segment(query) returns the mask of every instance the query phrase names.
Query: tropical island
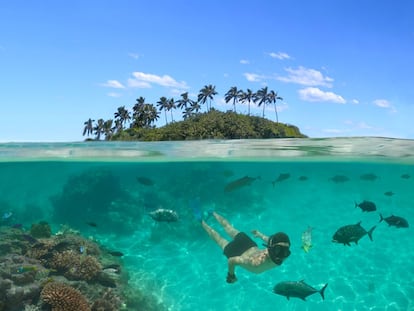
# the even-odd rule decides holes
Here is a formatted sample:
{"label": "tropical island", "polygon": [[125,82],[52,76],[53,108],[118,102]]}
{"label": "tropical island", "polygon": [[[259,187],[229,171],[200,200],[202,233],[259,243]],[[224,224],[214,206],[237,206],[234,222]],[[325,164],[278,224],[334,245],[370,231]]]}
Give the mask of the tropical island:
{"label": "tropical island", "polygon": [[[206,85],[200,90],[196,100],[192,100],[187,92],[180,94],[181,98],[177,100],[163,96],[156,104],[146,103],[145,97],[139,97],[132,109],[132,113],[124,106],[118,108],[113,119],[105,120],[101,118],[96,121],[91,118],[84,122],[83,136],[87,135],[87,140],[128,141],[155,141],[178,140],[221,139],[248,139],[271,138],[302,138],[306,137],[296,126],[279,122],[278,117],[276,102],[283,99],[274,91],[264,87],[255,92],[249,89],[245,91],[233,86],[226,93],[224,98],[226,103],[231,103],[234,109],[223,112],[212,107],[212,103],[217,93],[214,85]],[[265,118],[265,109],[266,105],[274,105],[275,122]],[[263,109],[262,117],[250,115],[250,106],[252,102]],[[236,104],[247,104],[249,109],[247,115],[236,112]],[[174,109],[181,109],[183,121],[175,121],[172,113]],[[164,111],[165,125],[160,127],[154,125],[159,118]],[[205,111],[201,112],[204,105],[206,107]],[[167,120],[170,114],[170,121]],[[90,138],[91,134],[95,138]]]}

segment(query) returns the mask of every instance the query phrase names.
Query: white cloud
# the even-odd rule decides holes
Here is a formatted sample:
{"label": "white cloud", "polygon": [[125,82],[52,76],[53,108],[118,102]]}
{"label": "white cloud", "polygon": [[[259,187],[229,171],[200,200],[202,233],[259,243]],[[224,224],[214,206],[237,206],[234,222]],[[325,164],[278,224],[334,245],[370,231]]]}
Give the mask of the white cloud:
{"label": "white cloud", "polygon": [[294,83],[307,86],[319,86],[332,87],[332,82],[334,81],[332,78],[324,76],[320,71],[299,66],[297,69],[287,68],[285,70],[289,75],[285,77],[278,77],[277,79],[280,81],[290,83]]}
{"label": "white cloud", "polygon": [[291,58],[288,54],[283,52],[279,52],[275,53],[276,52],[272,52],[268,54],[270,55],[269,56],[273,58],[279,59],[280,60],[289,59]]}
{"label": "white cloud", "polygon": [[264,77],[257,74],[251,73],[245,73],[242,75],[244,75],[246,79],[250,82],[260,82],[263,78]]}
{"label": "white cloud", "polygon": [[138,88],[148,88],[152,86],[152,84],[157,84],[165,87],[169,87],[182,89],[186,89],[188,88],[187,84],[183,81],[179,82],[174,79],[168,75],[159,76],[154,74],[150,74],[141,72],[133,72],[133,78],[128,79],[128,86]]}
{"label": "white cloud", "polygon": [[359,104],[359,100],[355,99],[354,98],[351,102],[354,104]]}
{"label": "white cloud", "polygon": [[240,63],[243,64],[250,64],[250,62],[248,60],[244,59],[240,60]]}
{"label": "white cloud", "polygon": [[300,98],[305,101],[314,102],[330,102],[344,104],[346,103],[346,101],[343,97],[332,92],[326,92],[314,87],[307,87],[309,88],[305,88],[298,91]]}
{"label": "white cloud", "polygon": [[395,112],[397,111],[396,109],[388,100],[384,99],[377,99],[373,101],[374,105],[376,105],[378,107],[391,110],[391,112]]}
{"label": "white cloud", "polygon": [[108,81],[102,84],[102,86],[112,88],[120,89],[124,89],[126,87],[123,84],[116,80],[108,80]]}
{"label": "white cloud", "polygon": [[137,59],[141,56],[139,54],[135,53],[128,53],[128,57],[129,56],[134,59]]}
{"label": "white cloud", "polygon": [[107,94],[109,97],[118,98],[122,96],[122,94],[114,92],[111,92]]}

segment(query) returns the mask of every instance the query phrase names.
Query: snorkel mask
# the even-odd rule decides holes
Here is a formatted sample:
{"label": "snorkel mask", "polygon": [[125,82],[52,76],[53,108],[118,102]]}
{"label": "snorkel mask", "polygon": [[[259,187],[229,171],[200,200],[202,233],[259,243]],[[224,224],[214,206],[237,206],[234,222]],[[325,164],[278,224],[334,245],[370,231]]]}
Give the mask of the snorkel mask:
{"label": "snorkel mask", "polygon": [[278,265],[281,265],[282,263],[291,253],[289,249],[290,245],[290,241],[288,236],[284,233],[280,232],[269,237],[268,242],[266,246],[268,250],[269,256],[274,263]]}

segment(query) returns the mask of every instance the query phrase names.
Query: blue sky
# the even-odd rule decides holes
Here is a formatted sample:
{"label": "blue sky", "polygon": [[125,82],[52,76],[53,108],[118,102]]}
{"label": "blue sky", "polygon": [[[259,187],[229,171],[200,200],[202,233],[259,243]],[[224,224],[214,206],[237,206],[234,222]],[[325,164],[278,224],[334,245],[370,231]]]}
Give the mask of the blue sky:
{"label": "blue sky", "polygon": [[[272,0],[236,1],[230,0],[188,1],[104,1],[38,1],[6,0],[0,2],[0,103],[1,107],[0,128],[0,141],[82,141],[83,123],[88,119],[111,119],[118,107],[123,106],[130,110],[140,95],[154,105],[161,96],[177,98],[185,91],[194,99],[203,85],[214,84],[218,93],[212,106],[221,110],[231,109],[231,105],[223,102],[224,94],[233,86],[256,91],[266,85],[284,99],[278,102],[279,122],[297,125],[303,133],[311,137],[354,136],[384,136],[404,138],[414,138],[413,118],[414,114],[414,1],[320,1]],[[265,117],[274,120],[274,109],[269,106]],[[247,106],[237,105],[237,111],[247,113]],[[159,126],[165,124],[164,115],[160,115]],[[252,114],[261,115],[261,109],[252,109]],[[178,110],[174,119],[179,120],[181,115]]]}

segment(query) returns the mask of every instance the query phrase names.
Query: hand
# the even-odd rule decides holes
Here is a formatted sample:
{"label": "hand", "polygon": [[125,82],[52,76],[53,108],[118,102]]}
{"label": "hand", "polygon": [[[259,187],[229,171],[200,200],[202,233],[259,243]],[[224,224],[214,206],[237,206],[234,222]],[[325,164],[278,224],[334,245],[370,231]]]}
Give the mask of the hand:
{"label": "hand", "polygon": [[235,274],[232,274],[228,272],[226,280],[227,283],[235,283],[237,280],[237,278]]}

